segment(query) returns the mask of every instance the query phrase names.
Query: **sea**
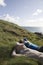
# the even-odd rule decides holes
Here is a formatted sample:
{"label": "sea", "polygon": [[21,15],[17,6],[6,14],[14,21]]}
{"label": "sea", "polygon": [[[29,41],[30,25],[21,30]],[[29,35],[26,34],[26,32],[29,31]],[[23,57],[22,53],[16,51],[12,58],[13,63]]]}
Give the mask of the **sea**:
{"label": "sea", "polygon": [[33,32],[38,32],[43,34],[43,27],[25,27],[23,28],[29,31],[35,33]]}

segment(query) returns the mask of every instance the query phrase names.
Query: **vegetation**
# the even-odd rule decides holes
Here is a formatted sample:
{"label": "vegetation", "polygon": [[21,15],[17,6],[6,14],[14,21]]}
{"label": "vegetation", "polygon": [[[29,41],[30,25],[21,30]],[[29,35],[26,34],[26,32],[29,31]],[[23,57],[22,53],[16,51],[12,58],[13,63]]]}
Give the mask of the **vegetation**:
{"label": "vegetation", "polygon": [[15,24],[7,22],[7,21],[0,20],[0,65],[25,65],[23,64],[28,65],[38,65],[39,62],[37,60],[28,58],[26,57],[10,57],[10,53],[12,48],[16,43],[16,42],[25,37],[26,37],[32,42],[35,44],[39,45],[39,46],[43,45],[43,37],[41,37],[36,34],[29,32],[25,30],[19,26]]}

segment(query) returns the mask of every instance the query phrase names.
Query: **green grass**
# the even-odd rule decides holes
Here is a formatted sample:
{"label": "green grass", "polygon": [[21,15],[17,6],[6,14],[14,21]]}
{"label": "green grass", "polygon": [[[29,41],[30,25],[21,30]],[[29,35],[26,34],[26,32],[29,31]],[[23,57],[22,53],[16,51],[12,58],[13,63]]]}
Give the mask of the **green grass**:
{"label": "green grass", "polygon": [[23,64],[28,65],[35,65],[33,64],[38,65],[36,61],[36,60],[31,59],[26,57],[20,56],[22,57],[10,57],[10,55],[11,47],[6,46],[2,46],[1,48],[0,46],[0,65],[19,65],[17,64],[21,65],[25,65]]}
{"label": "green grass", "polygon": [[27,39],[28,39],[35,44],[40,45],[38,46],[42,46],[43,44],[43,38],[41,38],[35,34],[32,33],[27,31],[15,24],[7,22],[7,21],[0,20],[0,65],[38,65],[38,63],[41,64],[37,61],[39,60],[32,59],[25,57],[10,57],[10,53],[12,49],[12,48],[16,43],[16,42],[25,37],[27,37]]}

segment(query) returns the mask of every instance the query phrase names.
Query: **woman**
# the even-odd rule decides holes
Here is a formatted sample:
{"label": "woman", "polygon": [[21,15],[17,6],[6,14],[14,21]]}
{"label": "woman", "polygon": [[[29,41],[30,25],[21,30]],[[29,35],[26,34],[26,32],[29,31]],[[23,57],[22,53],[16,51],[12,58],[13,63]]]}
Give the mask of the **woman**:
{"label": "woman", "polygon": [[18,43],[17,41],[15,47],[13,47],[11,53],[10,52],[11,56],[15,55],[13,56],[22,56],[20,55],[25,56],[25,54],[24,53],[26,48],[23,42],[23,40],[20,40]]}

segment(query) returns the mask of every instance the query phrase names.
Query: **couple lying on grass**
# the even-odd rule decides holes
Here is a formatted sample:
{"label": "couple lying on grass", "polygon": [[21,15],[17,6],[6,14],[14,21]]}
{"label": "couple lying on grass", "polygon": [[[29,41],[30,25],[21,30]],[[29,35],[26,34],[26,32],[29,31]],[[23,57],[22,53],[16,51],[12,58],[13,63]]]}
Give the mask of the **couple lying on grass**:
{"label": "couple lying on grass", "polygon": [[38,46],[32,43],[25,38],[26,39],[20,40],[20,41],[16,43],[15,47],[13,47],[11,52],[11,56],[23,56],[36,59],[39,60],[43,65],[43,46],[41,47]]}
{"label": "couple lying on grass", "polygon": [[[21,56],[22,54],[24,56],[26,54],[31,52],[31,49],[33,51],[32,53],[34,53],[35,51],[39,53],[39,52],[43,52],[43,46],[42,47],[40,47],[32,43],[25,38],[23,40],[21,40],[15,44],[16,44],[15,47],[13,47],[11,53],[12,56],[14,55],[14,56]],[[39,52],[38,52],[39,51]]]}

